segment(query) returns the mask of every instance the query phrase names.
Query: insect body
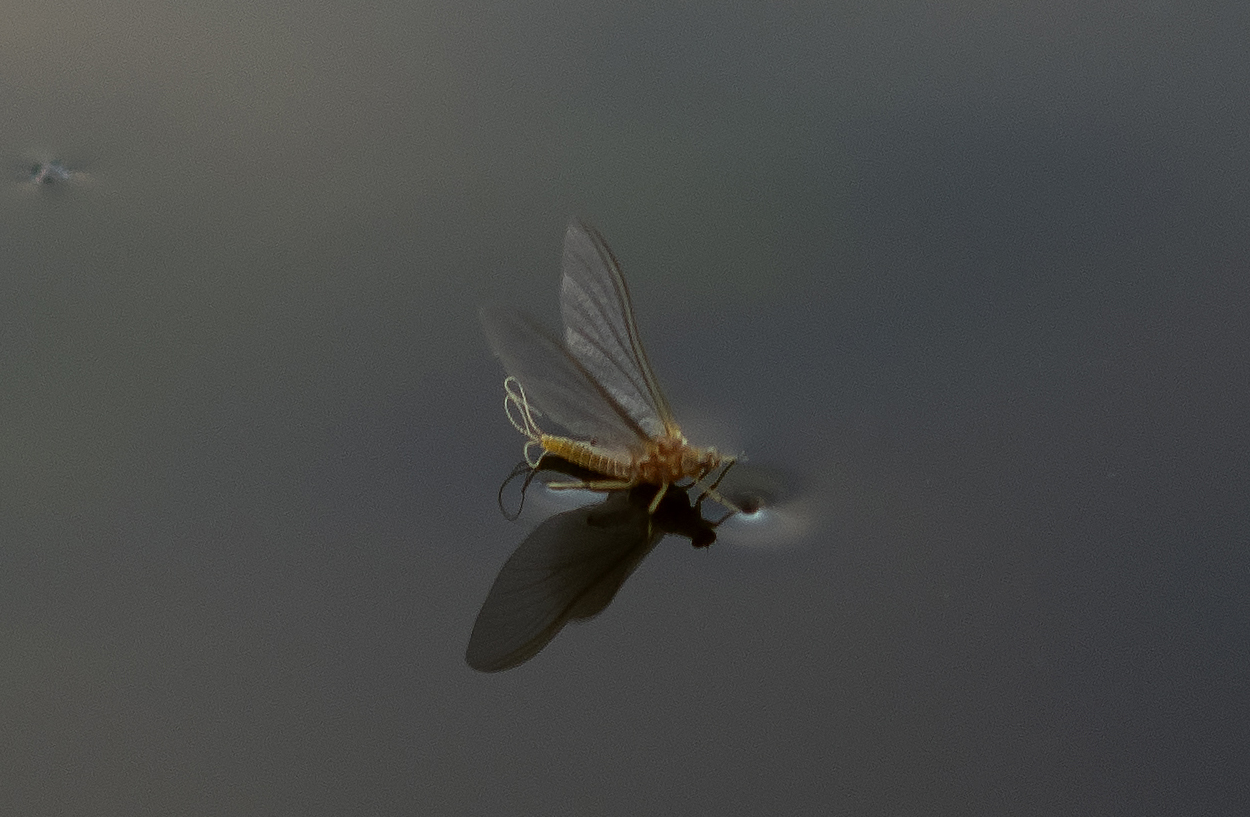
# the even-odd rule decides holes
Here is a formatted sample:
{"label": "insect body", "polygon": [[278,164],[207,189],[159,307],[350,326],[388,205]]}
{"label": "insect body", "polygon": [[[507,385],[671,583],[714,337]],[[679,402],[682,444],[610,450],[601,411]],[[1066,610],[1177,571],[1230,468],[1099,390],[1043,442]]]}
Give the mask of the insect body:
{"label": "insect body", "polygon": [[[676,427],[662,437],[640,438],[638,447],[626,452],[601,446],[594,440],[583,440],[543,433],[537,425],[521,384],[516,378],[510,376],[505,381],[506,398],[505,409],[514,426],[527,437],[526,458],[531,468],[537,468],[543,456],[548,454],[562,458],[584,469],[603,475],[607,479],[552,483],[552,487],[575,487],[603,490],[628,489],[640,484],[652,484],[664,488],[683,479],[701,480],[723,465],[728,465],[733,460],[722,456],[713,448],[699,448],[691,445]],[[542,451],[536,459],[532,458],[534,447]],[[662,490],[652,504],[657,505],[664,494]]]}
{"label": "insect body", "polygon": [[[561,341],[527,318],[509,310],[484,309],[481,316],[491,345],[507,370],[505,407],[512,424],[526,436],[526,460],[535,469],[545,454],[561,457],[603,478],[551,484],[552,488],[583,488],[610,492],[650,483],[660,488],[650,506],[653,513],[669,486],[686,480],[698,483],[735,460],[712,449],[690,446],[672,415],[639,338],[629,294],[618,263],[599,232],[575,219],[566,230],[562,268],[561,306],[566,333]],[[543,432],[536,418],[545,416],[569,432],[566,437]],[[710,487],[704,493],[733,508]]]}

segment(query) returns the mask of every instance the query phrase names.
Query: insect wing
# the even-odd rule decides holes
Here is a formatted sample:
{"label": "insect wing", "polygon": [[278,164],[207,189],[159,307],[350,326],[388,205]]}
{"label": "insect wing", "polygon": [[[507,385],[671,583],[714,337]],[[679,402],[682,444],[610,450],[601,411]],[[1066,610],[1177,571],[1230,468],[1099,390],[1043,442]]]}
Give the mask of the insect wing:
{"label": "insect wing", "polygon": [[605,452],[618,452],[626,456],[641,451],[646,432],[585,370],[569,353],[564,346],[531,319],[512,310],[488,307],[481,310],[480,315],[489,343],[509,375],[517,379],[524,389],[526,401],[540,414],[539,425],[544,426],[543,418],[549,419],[577,437],[592,442]]}
{"label": "insect wing", "polygon": [[641,342],[635,321],[630,296],[616,260],[602,236],[593,228],[574,219],[567,228],[563,253],[561,303],[567,350],[596,383],[650,437],[681,434],[660,388]]}

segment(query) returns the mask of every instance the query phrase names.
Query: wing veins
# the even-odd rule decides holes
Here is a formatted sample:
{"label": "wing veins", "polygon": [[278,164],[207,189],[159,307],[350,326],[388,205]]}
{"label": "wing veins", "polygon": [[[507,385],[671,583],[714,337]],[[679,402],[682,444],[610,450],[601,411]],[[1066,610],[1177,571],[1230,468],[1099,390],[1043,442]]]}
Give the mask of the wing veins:
{"label": "wing veins", "polygon": [[588,289],[566,270],[565,274],[586,296],[579,305],[589,306],[603,319],[597,323],[608,332],[600,333],[611,338],[618,348],[612,349],[605,343],[594,340],[592,335],[570,325],[566,318],[566,333],[575,333],[628,381],[637,394],[645,399],[666,431],[670,433],[680,433],[642,343],[632,305],[632,300],[618,262],[602,235],[593,227],[575,219],[570,223],[569,232],[580,231],[588,238],[599,264],[582,264],[586,280],[607,285],[607,297],[595,297],[597,289]]}

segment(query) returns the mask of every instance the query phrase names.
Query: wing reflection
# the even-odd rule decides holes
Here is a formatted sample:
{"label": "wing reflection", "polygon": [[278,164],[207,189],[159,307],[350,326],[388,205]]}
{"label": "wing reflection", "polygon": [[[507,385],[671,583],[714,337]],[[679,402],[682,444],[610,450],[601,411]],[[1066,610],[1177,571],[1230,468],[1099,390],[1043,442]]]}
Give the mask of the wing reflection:
{"label": "wing reflection", "polygon": [[465,656],[470,667],[487,673],[516,667],[541,651],[570,620],[592,618],[607,607],[627,578],[668,532],[688,538],[697,547],[706,547],[715,540],[714,524],[702,518],[698,502],[692,505],[686,492],[670,489],[653,515],[647,512],[657,488],[649,485],[611,493],[604,502],[559,513],[540,524],[517,548],[500,571],[478,615]]}
{"label": "wing reflection", "polygon": [[[466,652],[466,662],[477,671],[494,672],[516,667],[538,654],[569,621],[594,618],[609,605],[625,581],[666,534],[684,537],[695,547],[709,547],[716,539],[716,528],[734,513],[730,511],[710,521],[702,516],[702,497],[691,503],[690,491],[670,487],[653,514],[648,509],[659,486],[641,485],[630,490],[609,492],[605,501],[556,514],[538,525],[511,555],[498,574],[477,617]],[[738,462],[717,480],[716,490],[749,515],[774,505],[783,490],[784,477],[774,471]],[[537,470],[522,462],[500,488],[500,509],[509,520],[519,516],[526,489],[536,477],[541,481],[558,476],[580,478],[590,472],[558,457],[546,456]],[[503,499],[508,484],[524,474],[515,512],[510,512]]]}

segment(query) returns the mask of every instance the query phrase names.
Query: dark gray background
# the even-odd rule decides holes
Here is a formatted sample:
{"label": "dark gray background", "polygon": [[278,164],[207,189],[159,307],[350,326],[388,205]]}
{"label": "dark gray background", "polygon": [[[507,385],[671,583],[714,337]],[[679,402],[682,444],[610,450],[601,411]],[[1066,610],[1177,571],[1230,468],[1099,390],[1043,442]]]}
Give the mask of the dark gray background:
{"label": "dark gray background", "polygon": [[[718,4],[200,4],[16,2],[0,28],[0,145],[12,168],[0,202],[0,812],[27,815],[455,813],[1230,814],[1247,809],[1249,376],[1250,8],[1244,2],[1118,2],[817,3],[749,11]],[[727,525],[710,551],[664,541],[599,620],[569,628],[532,662],[503,675],[477,675],[462,662],[469,631],[496,571],[543,511],[505,522],[494,495],[522,445],[502,414],[502,375],[475,322],[480,303],[518,303],[556,325],[561,232],[572,213],[598,224],[625,265],[652,358],[690,435],[789,473],[789,490],[772,520]],[[34,189],[18,177],[40,151],[86,172],[76,184]]]}

